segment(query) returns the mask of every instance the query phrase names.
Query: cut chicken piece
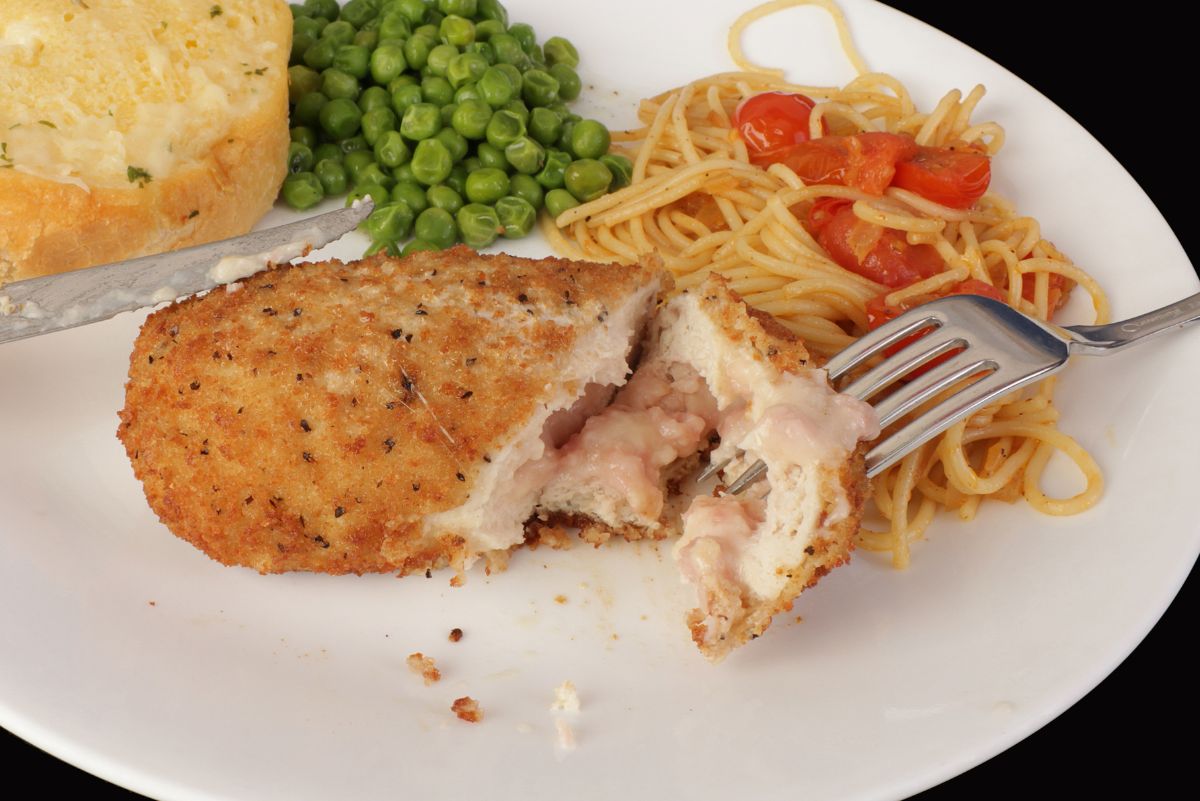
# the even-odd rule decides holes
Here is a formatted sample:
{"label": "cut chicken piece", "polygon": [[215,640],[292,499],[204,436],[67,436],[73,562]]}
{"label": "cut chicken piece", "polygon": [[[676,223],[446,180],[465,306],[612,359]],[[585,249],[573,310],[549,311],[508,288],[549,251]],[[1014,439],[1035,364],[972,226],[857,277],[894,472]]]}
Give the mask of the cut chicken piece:
{"label": "cut chicken piece", "polygon": [[[688,618],[694,641],[709,658],[718,659],[767,628],[772,616],[823,575],[848,559],[864,503],[866,482],[859,443],[878,436],[877,419],[869,405],[832,391],[824,371],[810,364],[808,352],[794,336],[770,317],[751,312],[720,278],[711,277],[697,290],[673,298],[656,316],[639,369],[604,412],[589,419],[579,434],[558,449],[559,470],[540,498],[541,515],[583,521],[584,528],[619,532],[631,538],[683,532],[674,549],[684,580],[695,587],[699,602]],[[715,432],[721,443],[710,455],[715,462],[731,460],[724,473],[728,481],[761,457],[768,465],[767,477],[741,496],[700,497],[680,517],[679,505],[666,502],[678,482],[679,465],[694,466],[697,452],[707,449]]]}

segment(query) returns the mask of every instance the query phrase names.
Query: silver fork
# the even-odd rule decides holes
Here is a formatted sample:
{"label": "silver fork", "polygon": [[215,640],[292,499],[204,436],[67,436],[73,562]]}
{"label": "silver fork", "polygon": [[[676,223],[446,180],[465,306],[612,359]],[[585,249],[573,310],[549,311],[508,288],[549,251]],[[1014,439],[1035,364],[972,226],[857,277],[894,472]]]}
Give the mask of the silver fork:
{"label": "silver fork", "polygon": [[[835,383],[856,368],[912,336],[917,338],[846,385],[840,390],[866,402],[908,374],[940,358],[945,359],[874,404],[883,430],[943,391],[969,379],[975,378],[874,445],[865,457],[867,476],[874,476],[944,430],[1000,397],[1061,371],[1072,354],[1105,355],[1200,319],[1200,293],[1159,309],[1127,320],[1103,325],[1054,327],[1033,319],[1000,302],[982,296],[962,295],[938,299],[905,313],[868,334],[832,358],[826,365],[830,380]],[[727,492],[737,494],[766,473],[766,464],[759,459],[728,486]],[[699,481],[716,473],[730,462],[713,464],[700,474]]]}

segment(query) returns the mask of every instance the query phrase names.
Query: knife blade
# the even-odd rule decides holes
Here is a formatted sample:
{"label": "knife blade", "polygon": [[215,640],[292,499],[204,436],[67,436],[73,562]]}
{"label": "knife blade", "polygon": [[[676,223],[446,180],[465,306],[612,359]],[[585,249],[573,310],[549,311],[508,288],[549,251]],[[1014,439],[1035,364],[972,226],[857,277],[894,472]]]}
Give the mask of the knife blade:
{"label": "knife blade", "polygon": [[284,263],[334,241],[360,224],[375,207],[368,196],[352,206],[288,224],[208,244],[64,273],[23,280],[0,286],[0,344],[108,319],[120,313],[172,300],[237,281],[274,264]]}

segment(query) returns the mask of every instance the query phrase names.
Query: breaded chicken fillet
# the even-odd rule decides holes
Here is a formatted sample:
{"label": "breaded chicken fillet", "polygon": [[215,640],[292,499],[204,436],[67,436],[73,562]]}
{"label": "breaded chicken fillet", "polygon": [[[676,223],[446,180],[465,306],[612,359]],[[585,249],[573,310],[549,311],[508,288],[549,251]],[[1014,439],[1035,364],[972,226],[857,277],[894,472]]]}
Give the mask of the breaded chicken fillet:
{"label": "breaded chicken fillet", "polygon": [[170,306],[149,316],[136,342],[118,432],[153,510],[172,531],[220,562],[271,572],[298,570],[344,573],[394,571],[403,574],[448,565],[463,569],[479,556],[519,545],[546,471],[537,466],[551,439],[567,437],[626,380],[632,351],[670,278],[651,268],[482,255],[460,247],[398,259],[380,255],[357,262],[300,263],[257,274],[241,284]]}

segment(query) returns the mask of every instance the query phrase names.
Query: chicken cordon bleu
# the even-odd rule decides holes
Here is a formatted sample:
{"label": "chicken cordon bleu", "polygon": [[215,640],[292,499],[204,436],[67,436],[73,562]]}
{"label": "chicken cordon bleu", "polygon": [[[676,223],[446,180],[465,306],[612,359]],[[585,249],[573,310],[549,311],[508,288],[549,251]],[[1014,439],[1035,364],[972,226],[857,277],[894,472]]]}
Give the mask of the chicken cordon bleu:
{"label": "chicken cordon bleu", "polygon": [[[791,599],[849,556],[866,492],[861,444],[879,433],[871,407],[834,391],[797,338],[770,317],[749,310],[719,277],[661,304],[672,279],[653,267],[485,256],[461,247],[439,253],[284,266],[150,315],[135,345],[119,432],[152,508],[172,531],[219,561],[271,572],[302,570],[341,573],[392,571],[404,574],[448,566],[461,573],[479,559],[504,555],[539,527],[576,525],[587,540],[676,536],[675,559],[698,600],[688,619],[694,641],[714,661],[762,632]],[[705,462],[728,462],[718,481],[726,483],[759,458],[768,464],[767,476],[736,497],[694,479]]]}

